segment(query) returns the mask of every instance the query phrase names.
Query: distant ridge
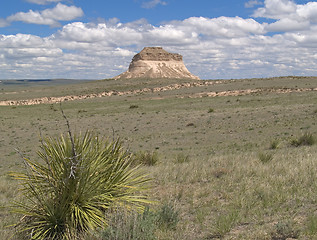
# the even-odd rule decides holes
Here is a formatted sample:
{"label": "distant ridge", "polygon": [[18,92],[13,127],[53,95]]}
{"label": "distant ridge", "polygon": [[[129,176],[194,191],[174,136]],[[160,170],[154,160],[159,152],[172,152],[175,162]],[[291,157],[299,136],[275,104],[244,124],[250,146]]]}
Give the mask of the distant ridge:
{"label": "distant ridge", "polygon": [[192,79],[199,80],[199,78],[188,71],[188,70],[184,64],[182,55],[175,53],[170,53],[166,51],[161,47],[145,47],[142,51],[134,56],[127,71],[115,77],[115,79],[121,79],[144,78],[161,78]]}

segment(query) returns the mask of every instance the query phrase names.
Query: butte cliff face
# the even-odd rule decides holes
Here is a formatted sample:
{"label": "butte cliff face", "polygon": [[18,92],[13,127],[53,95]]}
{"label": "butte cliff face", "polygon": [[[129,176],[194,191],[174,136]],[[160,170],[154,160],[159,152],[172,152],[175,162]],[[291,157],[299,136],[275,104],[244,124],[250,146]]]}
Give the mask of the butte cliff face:
{"label": "butte cliff face", "polygon": [[180,54],[170,53],[166,51],[161,47],[145,47],[142,51],[134,56],[127,71],[114,78],[119,79],[144,78],[177,78],[182,79],[187,78],[194,79],[198,79],[200,78],[190,73],[184,64],[182,56]]}

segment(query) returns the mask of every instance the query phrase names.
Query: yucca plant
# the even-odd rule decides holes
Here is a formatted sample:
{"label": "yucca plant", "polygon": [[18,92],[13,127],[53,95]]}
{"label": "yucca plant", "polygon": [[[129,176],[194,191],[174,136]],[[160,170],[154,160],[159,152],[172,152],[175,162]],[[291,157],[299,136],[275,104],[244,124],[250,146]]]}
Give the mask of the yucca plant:
{"label": "yucca plant", "polygon": [[131,166],[131,156],[122,147],[119,141],[107,141],[88,131],[73,137],[69,129],[68,133],[56,138],[49,137],[43,139],[38,154],[39,160],[33,161],[24,157],[26,169],[25,173],[12,173],[13,177],[21,181],[22,186],[21,190],[26,200],[22,203],[15,203],[12,208],[12,212],[23,214],[20,222],[15,225],[18,233],[23,235],[23,239],[78,239],[82,234],[106,225],[105,212],[114,205],[120,205],[131,209],[143,211],[143,206],[149,203],[145,195],[139,192],[148,188],[150,179],[142,172],[138,166]]}

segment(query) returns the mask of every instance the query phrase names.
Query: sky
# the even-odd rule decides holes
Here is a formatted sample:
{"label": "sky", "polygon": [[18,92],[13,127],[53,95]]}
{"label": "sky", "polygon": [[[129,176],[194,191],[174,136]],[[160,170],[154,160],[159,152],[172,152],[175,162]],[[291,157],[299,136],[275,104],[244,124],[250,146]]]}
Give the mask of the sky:
{"label": "sky", "polygon": [[100,79],[111,78],[127,70],[132,57],[146,46],[161,46],[167,51],[183,55],[184,63],[191,72],[203,79],[227,79],[284,76],[317,76],[317,1],[290,0],[138,0],[10,0],[0,5],[0,79],[40,79],[57,78],[80,79]]}

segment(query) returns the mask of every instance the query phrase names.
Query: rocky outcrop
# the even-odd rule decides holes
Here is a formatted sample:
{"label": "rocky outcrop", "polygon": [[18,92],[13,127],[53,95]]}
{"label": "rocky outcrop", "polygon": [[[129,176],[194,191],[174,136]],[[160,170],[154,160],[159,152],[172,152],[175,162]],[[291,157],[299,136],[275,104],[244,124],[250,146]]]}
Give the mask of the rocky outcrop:
{"label": "rocky outcrop", "polygon": [[161,47],[145,47],[142,51],[134,56],[127,71],[114,78],[119,79],[144,78],[165,78],[194,79],[198,80],[198,77],[190,73],[184,64],[182,56],[179,54],[174,53],[170,53],[166,51]]}

